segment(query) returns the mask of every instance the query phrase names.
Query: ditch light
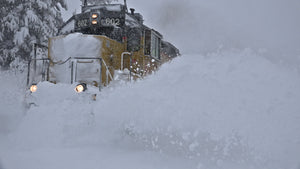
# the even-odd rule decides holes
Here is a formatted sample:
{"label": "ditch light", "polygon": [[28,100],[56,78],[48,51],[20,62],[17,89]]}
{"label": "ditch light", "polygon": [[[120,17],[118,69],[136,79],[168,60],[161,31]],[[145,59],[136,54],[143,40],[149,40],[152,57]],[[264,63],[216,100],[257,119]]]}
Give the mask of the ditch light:
{"label": "ditch light", "polygon": [[95,19],[98,17],[98,14],[92,14],[92,18]]}
{"label": "ditch light", "polygon": [[75,89],[76,92],[79,93],[83,92],[87,90],[87,85],[84,83],[80,83],[82,84],[78,84]]}
{"label": "ditch light", "polygon": [[37,91],[37,89],[38,89],[36,84],[32,84],[30,88],[30,91],[33,93]]}
{"label": "ditch light", "polygon": [[98,22],[95,20],[93,20],[92,23],[94,25],[96,25]]}

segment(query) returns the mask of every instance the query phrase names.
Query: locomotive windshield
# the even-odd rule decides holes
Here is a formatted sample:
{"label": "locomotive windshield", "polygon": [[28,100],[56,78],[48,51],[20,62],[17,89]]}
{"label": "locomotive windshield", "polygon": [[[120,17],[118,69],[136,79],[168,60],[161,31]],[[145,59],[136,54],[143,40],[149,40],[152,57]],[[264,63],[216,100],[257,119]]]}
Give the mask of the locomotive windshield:
{"label": "locomotive windshield", "polygon": [[99,5],[114,4],[122,4],[125,2],[122,0],[81,0],[84,4],[89,5]]}

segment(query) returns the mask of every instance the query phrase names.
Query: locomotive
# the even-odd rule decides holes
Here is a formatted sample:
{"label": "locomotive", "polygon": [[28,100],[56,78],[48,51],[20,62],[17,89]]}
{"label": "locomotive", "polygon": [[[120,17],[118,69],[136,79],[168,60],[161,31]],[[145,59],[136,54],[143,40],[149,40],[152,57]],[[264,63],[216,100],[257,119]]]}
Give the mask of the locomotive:
{"label": "locomotive", "polygon": [[[48,81],[52,83],[63,83],[76,84],[75,91],[79,93],[86,91],[89,86],[94,86],[100,89],[108,85],[112,81],[121,78],[129,80],[141,78],[154,71],[162,64],[179,55],[179,51],[175,46],[168,42],[163,40],[163,36],[157,31],[144,25],[143,16],[132,8],[128,12],[126,0],[124,0],[124,4],[119,3],[115,4],[102,3],[98,4],[89,3],[85,0],[83,1],[81,13],[75,14],[61,27],[57,36],[49,38],[48,47],[36,44],[34,46],[34,54],[28,64],[27,84],[32,94],[38,90],[37,83],[44,81]],[[40,51],[45,47],[49,56],[43,56],[39,55]]]}

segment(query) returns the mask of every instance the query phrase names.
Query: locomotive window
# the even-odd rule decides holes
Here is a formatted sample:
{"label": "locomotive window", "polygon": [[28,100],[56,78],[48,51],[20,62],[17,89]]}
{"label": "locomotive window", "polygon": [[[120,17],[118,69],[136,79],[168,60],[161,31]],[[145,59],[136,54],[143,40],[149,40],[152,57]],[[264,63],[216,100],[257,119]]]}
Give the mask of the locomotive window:
{"label": "locomotive window", "polygon": [[128,51],[139,51],[141,46],[140,44],[141,42],[141,34],[142,34],[140,29],[138,28],[130,28],[127,33],[127,37],[128,41],[127,46]]}
{"label": "locomotive window", "polygon": [[151,56],[156,58],[159,59],[160,59],[160,40],[157,35],[156,37],[154,33],[153,36],[151,38]]}
{"label": "locomotive window", "polygon": [[145,55],[149,55],[158,59],[160,59],[160,55],[161,41],[161,37],[154,32],[155,31],[149,30],[145,30],[145,49],[144,53]]}
{"label": "locomotive window", "polygon": [[150,50],[151,52],[151,31],[149,30],[145,30],[145,47],[144,51],[145,49],[144,54],[146,55],[150,55],[151,54]]}

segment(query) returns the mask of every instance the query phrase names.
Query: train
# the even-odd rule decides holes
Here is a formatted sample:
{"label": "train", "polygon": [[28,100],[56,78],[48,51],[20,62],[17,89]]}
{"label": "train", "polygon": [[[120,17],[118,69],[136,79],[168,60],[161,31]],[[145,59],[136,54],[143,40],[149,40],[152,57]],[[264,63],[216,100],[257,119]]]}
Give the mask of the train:
{"label": "train", "polygon": [[[59,83],[76,84],[75,91],[79,93],[86,91],[89,86],[97,87],[100,92],[102,88],[109,85],[113,81],[117,79],[134,80],[142,78],[155,71],[164,63],[167,62],[180,55],[179,50],[172,44],[164,40],[162,34],[144,24],[143,16],[132,8],[128,10],[126,0],[122,3],[91,3],[84,0],[81,9],[81,13],[75,14],[66,21],[60,29],[57,36],[49,38],[48,46],[34,44],[34,52],[28,64],[27,84],[31,94],[38,91],[38,83],[42,81],[47,81],[55,84]],[[43,48],[46,54],[41,55]]]}

